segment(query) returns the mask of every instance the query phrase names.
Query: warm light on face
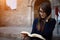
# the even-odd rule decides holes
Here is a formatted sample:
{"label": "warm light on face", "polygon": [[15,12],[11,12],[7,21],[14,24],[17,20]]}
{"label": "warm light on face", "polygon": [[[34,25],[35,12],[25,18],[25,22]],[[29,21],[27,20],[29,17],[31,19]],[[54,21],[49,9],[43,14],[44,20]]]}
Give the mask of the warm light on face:
{"label": "warm light on face", "polygon": [[46,17],[46,13],[40,8],[39,15],[40,13],[41,18],[45,18]]}

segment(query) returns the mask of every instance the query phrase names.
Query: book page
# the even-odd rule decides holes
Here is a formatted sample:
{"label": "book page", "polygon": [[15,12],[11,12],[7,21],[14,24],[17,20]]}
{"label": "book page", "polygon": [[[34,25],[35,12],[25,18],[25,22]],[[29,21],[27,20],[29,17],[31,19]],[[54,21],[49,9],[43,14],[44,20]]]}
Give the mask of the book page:
{"label": "book page", "polygon": [[32,37],[37,37],[41,39],[45,40],[45,39],[42,35],[36,34],[35,33],[30,36]]}
{"label": "book page", "polygon": [[25,34],[26,34],[31,37],[37,37],[44,40],[46,39],[42,36],[38,34],[34,34],[36,33],[32,34],[28,33],[30,32],[23,31],[20,33]]}

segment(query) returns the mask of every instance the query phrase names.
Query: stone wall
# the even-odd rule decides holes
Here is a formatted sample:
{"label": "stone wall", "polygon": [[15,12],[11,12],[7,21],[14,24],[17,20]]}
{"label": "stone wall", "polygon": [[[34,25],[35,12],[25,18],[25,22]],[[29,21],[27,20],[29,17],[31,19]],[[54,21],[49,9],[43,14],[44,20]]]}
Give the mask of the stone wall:
{"label": "stone wall", "polygon": [[8,6],[8,10],[0,10],[0,26],[31,26],[31,19],[32,21],[31,16],[31,12],[29,12],[28,4],[28,0],[17,0],[17,9],[13,10],[11,10]]}

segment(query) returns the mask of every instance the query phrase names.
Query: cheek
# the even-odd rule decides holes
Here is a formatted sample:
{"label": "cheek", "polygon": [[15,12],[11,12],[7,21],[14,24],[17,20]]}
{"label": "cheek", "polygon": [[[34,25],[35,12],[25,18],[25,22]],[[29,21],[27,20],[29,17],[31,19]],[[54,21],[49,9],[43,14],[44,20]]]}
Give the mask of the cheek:
{"label": "cheek", "polygon": [[46,15],[47,14],[43,13],[38,14],[42,17],[46,17]]}
{"label": "cheek", "polygon": [[46,16],[46,13],[42,14],[45,16]]}
{"label": "cheek", "polygon": [[45,16],[46,16],[46,14],[42,14]]}
{"label": "cheek", "polygon": [[45,14],[41,13],[38,15],[42,16]]}

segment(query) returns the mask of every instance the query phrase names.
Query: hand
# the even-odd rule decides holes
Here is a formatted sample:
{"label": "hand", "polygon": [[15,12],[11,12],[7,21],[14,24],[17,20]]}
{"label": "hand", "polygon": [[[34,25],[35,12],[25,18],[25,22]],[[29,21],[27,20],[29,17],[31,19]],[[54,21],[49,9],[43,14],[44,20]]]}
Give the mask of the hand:
{"label": "hand", "polygon": [[21,33],[21,38],[23,39],[27,37],[28,37],[28,35],[24,33]]}

